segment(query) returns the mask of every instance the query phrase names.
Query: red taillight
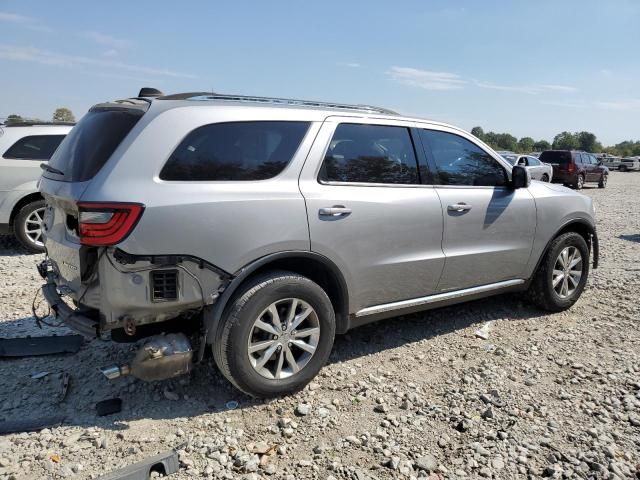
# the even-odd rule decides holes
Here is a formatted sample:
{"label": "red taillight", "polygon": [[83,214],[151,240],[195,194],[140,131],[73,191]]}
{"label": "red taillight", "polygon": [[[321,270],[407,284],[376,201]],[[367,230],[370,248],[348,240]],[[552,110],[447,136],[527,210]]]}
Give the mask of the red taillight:
{"label": "red taillight", "polygon": [[83,245],[102,246],[114,245],[125,239],[133,229],[140,217],[144,209],[144,205],[131,203],[79,202],[78,206],[79,212],[79,225],[80,241]]}
{"label": "red taillight", "polygon": [[567,171],[571,173],[575,171],[576,169],[576,165],[572,163],[569,163],[567,170]]}

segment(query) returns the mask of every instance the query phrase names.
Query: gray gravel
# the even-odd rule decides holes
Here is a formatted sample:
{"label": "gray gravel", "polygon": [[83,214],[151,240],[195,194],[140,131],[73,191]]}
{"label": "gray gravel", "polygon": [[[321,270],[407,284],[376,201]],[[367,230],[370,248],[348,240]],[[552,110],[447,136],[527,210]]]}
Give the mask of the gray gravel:
{"label": "gray gravel", "polygon": [[[607,189],[587,188],[584,193],[595,198],[602,249],[601,268],[596,271],[580,301],[568,312],[548,315],[509,295],[365,326],[337,339],[331,362],[303,392],[287,398],[265,402],[254,401],[233,390],[209,362],[187,377],[149,384],[132,379],[104,380],[96,368],[129,358],[135,346],[92,341],[74,355],[0,361],[0,420],[66,415],[65,426],[0,437],[0,478],[91,478],[170,448],[180,447],[181,471],[170,478],[316,479],[463,478],[640,478],[640,232],[640,173],[612,173]],[[40,282],[34,267],[41,257],[24,254],[9,237],[0,237],[0,337],[68,333],[63,327],[38,329],[31,315],[31,302]],[[107,417],[95,416],[95,402],[114,397],[123,398],[123,412]],[[64,371],[72,376],[67,398],[60,400],[60,377]],[[475,334],[488,323],[488,339]],[[40,372],[49,372],[41,378],[30,378]]]}

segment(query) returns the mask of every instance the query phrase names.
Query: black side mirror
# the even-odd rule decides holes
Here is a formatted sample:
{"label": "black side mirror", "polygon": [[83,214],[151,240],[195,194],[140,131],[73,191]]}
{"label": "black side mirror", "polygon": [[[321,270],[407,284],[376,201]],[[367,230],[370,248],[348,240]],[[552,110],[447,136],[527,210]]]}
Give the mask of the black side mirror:
{"label": "black side mirror", "polygon": [[530,186],[531,179],[529,171],[525,168],[521,166],[517,165],[512,168],[512,176],[511,185],[513,189],[526,188]]}

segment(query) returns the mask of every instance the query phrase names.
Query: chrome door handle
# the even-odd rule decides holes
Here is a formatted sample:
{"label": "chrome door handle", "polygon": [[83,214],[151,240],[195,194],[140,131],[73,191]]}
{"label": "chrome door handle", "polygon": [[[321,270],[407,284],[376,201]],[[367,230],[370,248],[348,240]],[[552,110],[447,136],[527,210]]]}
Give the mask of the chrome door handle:
{"label": "chrome door handle", "polygon": [[447,207],[448,211],[461,212],[467,211],[471,210],[472,206],[462,202],[460,203],[452,204]]}
{"label": "chrome door handle", "polygon": [[328,207],[320,208],[319,213],[320,216],[342,216],[350,214],[352,212],[350,208],[348,208],[341,206],[335,206],[333,207]]}

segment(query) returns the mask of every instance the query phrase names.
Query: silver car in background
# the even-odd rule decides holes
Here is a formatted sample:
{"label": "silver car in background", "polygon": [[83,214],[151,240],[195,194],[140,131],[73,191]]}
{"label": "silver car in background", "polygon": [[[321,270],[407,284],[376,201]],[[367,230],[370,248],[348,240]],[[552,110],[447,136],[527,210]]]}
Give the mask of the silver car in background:
{"label": "silver car in background", "polygon": [[528,170],[532,179],[547,182],[551,182],[553,175],[553,168],[550,164],[542,162],[537,158],[531,155],[523,155],[508,153],[501,153],[502,157],[506,159],[511,165],[516,165],[521,166]]}
{"label": "silver car in background", "polygon": [[42,291],[54,314],[72,328],[88,336],[127,341],[150,337],[130,363],[103,368],[108,379],[130,374],[146,380],[157,380],[188,372],[210,349],[222,374],[245,393],[260,397],[280,396],[303,388],[328,360],[336,335],[369,322],[502,293],[525,292],[536,305],[553,312],[567,309],[577,301],[587,282],[591,260],[597,267],[598,247],[592,199],[559,185],[530,181],[530,169],[513,166],[477,138],[454,126],[396,114],[383,108],[287,99],[192,93],[170,95],[154,94],[95,105],[65,139],[43,172],[40,188],[47,202],[45,217],[47,259],[38,268],[46,282]]}
{"label": "silver car in background", "polygon": [[37,187],[37,182],[42,172],[40,164],[48,161],[58,146],[71,129],[73,124],[31,122],[21,122],[8,125],[0,125],[0,234],[13,234],[29,252],[44,252],[44,243],[42,225],[44,210],[44,201]]}

